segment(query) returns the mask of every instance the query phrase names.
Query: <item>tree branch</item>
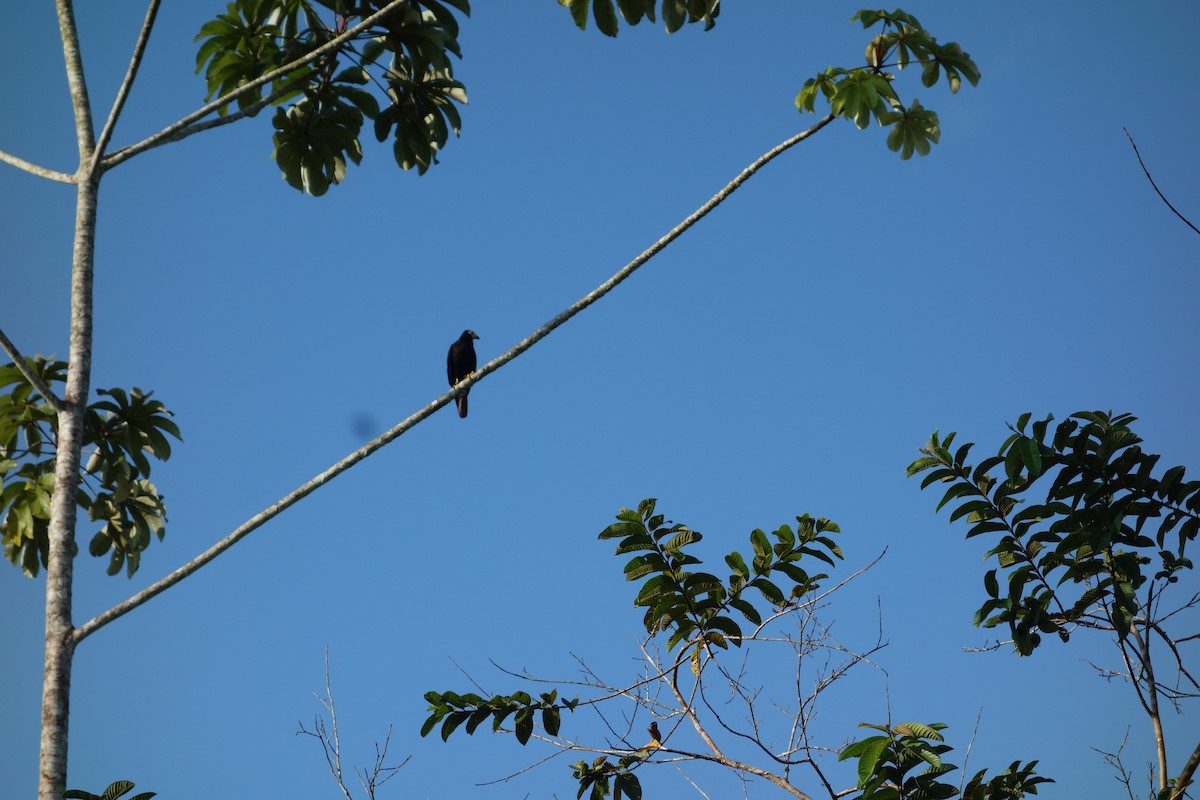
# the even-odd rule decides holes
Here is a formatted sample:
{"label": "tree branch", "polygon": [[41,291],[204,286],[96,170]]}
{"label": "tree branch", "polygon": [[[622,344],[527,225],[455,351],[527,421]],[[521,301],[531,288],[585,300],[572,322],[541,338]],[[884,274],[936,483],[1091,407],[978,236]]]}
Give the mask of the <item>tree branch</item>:
{"label": "tree branch", "polygon": [[38,177],[69,184],[75,183],[75,176],[46,168],[0,150],[0,161],[23,170]]}
{"label": "tree branch", "polygon": [[[342,45],[390,14],[407,0],[393,0],[384,7],[326,43],[303,56],[235,89],[200,108],[142,141],[121,149],[101,160],[101,169],[107,170],[140,153],[161,145],[184,138],[216,124],[228,124],[224,122],[216,122],[202,127],[192,125],[240,97],[338,49]],[[234,121],[249,115],[243,114],[229,121]]]}
{"label": "tree branch", "polygon": [[119,89],[109,116],[98,140],[88,168],[89,174],[94,177],[98,172],[104,151],[110,140],[142,61],[144,53],[160,4],[162,0],[151,0],[137,40],[126,75]]}
{"label": "tree branch", "polygon": [[784,152],[828,125],[835,117],[831,114],[761,155],[704,204],[602,284],[536,330],[506,352],[485,365],[451,389],[374,440],[361,447],[249,519],[203,553],[145,589],[81,625],[72,634],[76,644],[101,627],[127,613],[195,572],[253,531],[340,474],[399,437],[444,406],[454,401],[458,394],[525,352],[567,321],[604,296],[725,200],[761,168]]}
{"label": "tree branch", "polygon": [[[203,131],[233,123],[247,117],[254,117],[264,108],[270,105],[277,99],[294,91],[304,80],[297,80],[286,85],[256,102],[224,116],[202,122],[197,122],[164,137],[145,149],[181,140]],[[102,168],[107,169],[138,153],[131,153],[127,156],[113,161],[104,159]],[[116,155],[125,153],[133,147],[138,147],[149,140],[123,149],[110,158],[116,159]]]}
{"label": "tree branch", "polygon": [[1181,800],[1185,795],[1186,790],[1190,785],[1197,770],[1200,766],[1200,744],[1198,744],[1191,754],[1183,770],[1178,777],[1176,785],[1171,795],[1171,800]]}
{"label": "tree branch", "polygon": [[1140,166],[1141,166],[1145,175],[1158,195],[1172,212],[1177,216],[1195,232],[1200,235],[1200,230],[1178,211],[1167,199],[1159,189],[1151,176],[1142,159],[1135,143],[1127,129],[1123,129],[1132,146]]}
{"label": "tree branch", "polygon": [[71,0],[56,0],[56,7],[60,30],[69,89],[72,101],[81,167],[90,161],[95,143],[90,101],[88,95]]}
{"label": "tree branch", "polygon": [[23,356],[1,329],[0,332],[0,346],[9,356],[19,371],[39,393],[45,399],[53,406],[56,411],[61,411],[63,407],[63,402],[36,373],[31,369]]}

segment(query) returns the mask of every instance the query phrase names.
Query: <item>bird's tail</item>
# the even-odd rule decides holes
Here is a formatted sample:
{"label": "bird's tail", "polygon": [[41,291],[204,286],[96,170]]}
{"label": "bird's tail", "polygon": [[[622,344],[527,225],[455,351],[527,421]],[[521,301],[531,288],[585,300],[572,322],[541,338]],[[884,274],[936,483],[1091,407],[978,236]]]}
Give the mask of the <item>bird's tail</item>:
{"label": "bird's tail", "polygon": [[465,391],[457,396],[457,407],[459,418],[466,418],[468,414],[468,391]]}

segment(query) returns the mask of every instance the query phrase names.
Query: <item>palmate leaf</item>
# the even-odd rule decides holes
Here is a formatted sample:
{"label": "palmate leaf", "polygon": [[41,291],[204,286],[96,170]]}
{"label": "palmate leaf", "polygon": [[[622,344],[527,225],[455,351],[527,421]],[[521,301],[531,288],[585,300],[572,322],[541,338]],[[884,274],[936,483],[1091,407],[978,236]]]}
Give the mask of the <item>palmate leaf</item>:
{"label": "palmate leaf", "polygon": [[[465,88],[453,78],[450,56],[461,57],[456,13],[469,14],[468,0],[412,0],[352,40],[303,67],[275,79],[269,88],[271,102],[281,107],[274,116],[274,159],[288,185],[317,196],[346,178],[348,163],[360,164],[363,153],[359,135],[365,119],[373,120],[380,142],[392,135],[392,153],[401,168],[426,172],[452,133],[459,133],[462,119],[451,103],[466,103]],[[357,24],[376,9],[373,4],[279,2],[275,0],[236,0],[228,4],[226,13],[205,24],[196,38],[202,42],[197,55],[197,72],[204,70],[210,98],[225,95],[327,44],[338,31]],[[264,98],[263,86],[238,96],[239,108],[246,109]],[[326,8],[332,13],[326,20],[320,16]]]}
{"label": "palmate leaf", "polygon": [[932,144],[936,144],[940,139],[940,124],[936,113],[921,106],[918,100],[914,99],[908,108],[903,108],[898,112],[890,112],[883,115],[881,122],[892,127],[887,138],[887,146],[894,152],[899,152],[902,160],[909,160],[914,153],[924,156],[930,152]]}
{"label": "palmate leaf", "polygon": [[288,183],[314,196],[323,195],[331,184],[339,183],[345,176],[347,157],[356,164],[361,162],[362,152],[358,137],[365,116],[358,107],[344,103],[338,94],[326,99],[307,96],[286,109],[279,108],[272,119],[276,130],[274,157]]}
{"label": "palmate leaf", "polygon": [[[104,523],[99,532],[91,536],[88,551],[96,557],[107,557],[109,575],[124,568],[131,577],[140,564],[140,556],[155,535],[161,540],[165,534],[166,510],[160,493],[148,479],[153,460],[166,460],[171,455],[170,437],[181,438],[170,411],[150,393],[135,387],[131,389],[97,389],[98,399],[84,410],[83,438],[86,455],[85,471],[92,476],[79,490],[75,500],[90,520]],[[0,532],[6,557],[29,577],[36,577],[48,559],[50,507],[54,484],[54,456],[50,449],[58,417],[11,364],[0,368],[0,412]],[[65,382],[67,364],[40,358],[29,361],[29,365],[50,387]]]}
{"label": "palmate leaf", "polygon": [[[267,0],[236,0],[227,5],[226,13],[203,25],[195,40],[203,42],[198,50],[196,60],[196,73],[204,69],[207,88],[206,101],[223,96],[284,64],[284,54],[280,43],[281,29],[272,19],[277,5]],[[262,98],[262,86],[240,96],[238,100],[239,108],[245,108]],[[217,112],[223,116],[228,112],[228,106],[222,106]]]}
{"label": "palmate leaf", "polygon": [[881,23],[883,32],[872,39],[866,48],[865,65],[854,69],[830,68],[805,83],[794,102],[801,113],[814,113],[818,92],[828,100],[831,113],[851,121],[862,130],[873,118],[882,126],[891,129],[887,138],[887,146],[906,160],[915,154],[927,155],[940,139],[940,127],[936,113],[923,107],[916,98],[907,103],[902,101],[894,86],[895,76],[885,70],[893,65],[902,70],[915,59],[923,64],[922,81],[926,88],[936,83],[944,71],[953,94],[957,92],[964,77],[974,86],[981,77],[978,68],[957,43],[940,44],[913,16],[898,9],[893,12],[866,10],[858,12],[852,19],[861,21],[865,29]]}

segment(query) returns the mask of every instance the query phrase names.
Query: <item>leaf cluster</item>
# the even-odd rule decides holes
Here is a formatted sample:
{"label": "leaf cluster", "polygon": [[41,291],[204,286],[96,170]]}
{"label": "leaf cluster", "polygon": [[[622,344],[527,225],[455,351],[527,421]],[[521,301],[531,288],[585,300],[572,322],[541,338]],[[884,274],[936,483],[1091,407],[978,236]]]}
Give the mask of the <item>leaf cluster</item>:
{"label": "leaf cluster", "polygon": [[[948,727],[943,723],[922,724],[909,722],[894,726],[860,723],[860,726],[883,732],[852,743],[839,751],[839,760],[858,758],[858,784],[862,800],[892,800],[903,797],[920,797],[935,800],[951,797],[958,793],[955,786],[939,782],[938,777],[958,767],[942,761],[941,755],[953,749],[945,743],[940,731]],[[912,773],[919,766],[925,766],[921,773]]]}
{"label": "leaf cluster", "polygon": [[[463,694],[431,691],[424,694],[430,714],[421,727],[421,736],[427,736],[440,724],[440,735],[444,742],[462,725],[470,736],[485,720],[492,719],[492,732],[499,732],[511,716],[513,730],[520,745],[525,745],[532,738],[538,719],[548,736],[557,736],[561,726],[561,708],[573,712],[579,703],[579,698],[559,701],[557,690],[541,693],[538,699],[523,691],[486,698],[474,693]],[[648,756],[648,751],[642,750],[612,762],[605,756],[598,757],[590,764],[581,760],[571,766],[573,777],[579,781],[578,798],[589,790],[592,800],[602,800],[612,794],[618,800],[623,796],[636,800],[641,798],[640,781],[629,769]]]}
{"label": "leaf cluster", "polygon": [[[1023,414],[996,454],[973,467],[966,462],[972,443],[953,449],[954,432],[941,439],[936,431],[907,470],[910,476],[924,473],[922,489],[936,483],[950,483],[937,508],[956,502],[950,521],[966,518],[969,536],[999,536],[988,556],[999,564],[983,578],[988,598],[975,614],[975,624],[988,628],[1007,623],[1018,653],[1028,656],[1041,642],[1041,634],[1054,633],[1066,642],[1075,623],[1102,621],[1124,640],[1139,609],[1137,593],[1149,579],[1174,584],[1182,571],[1193,568],[1185,548],[1200,530],[1200,481],[1184,481],[1184,467],[1176,466],[1155,477],[1159,455],[1145,453],[1131,427],[1135,416],[1098,412],[1078,412],[1052,428],[1052,415],[1030,424],[1030,413]],[[1029,505],[1023,497],[1037,486],[1046,488],[1043,503],[1040,490]],[[1077,587],[1074,595],[1064,596],[1065,586]],[[1007,577],[1007,586],[1001,587],[1000,573]]]}
{"label": "leaf cluster", "polygon": [[559,4],[568,8],[576,25],[582,30],[586,29],[589,7],[597,27],[603,34],[612,37],[617,35],[619,26],[617,9],[628,25],[636,25],[644,19],[656,22],[656,8],[659,8],[665,29],[669,33],[674,33],[685,24],[703,22],[706,30],[710,30],[715,24],[720,11],[720,0],[616,0],[615,5],[613,0],[559,0]]}
{"label": "leaf cluster", "polygon": [[[948,727],[943,723],[923,723],[906,722],[894,726],[860,723],[860,727],[874,729],[880,733],[849,744],[839,752],[839,760],[857,759],[858,785],[861,800],[901,800],[905,798],[941,800],[959,795],[957,786],[940,781],[940,777],[958,768],[941,757],[954,748],[944,743],[941,731]],[[1036,760],[1022,767],[1019,761],[1013,763],[1006,771],[989,779],[985,770],[978,773],[963,787],[962,795],[965,800],[998,800],[1037,793],[1037,784],[1054,781],[1035,774]]]}
{"label": "leaf cluster", "polygon": [[[841,531],[834,522],[805,515],[796,517],[796,530],[785,524],[772,533],[773,541],[759,528],[749,534],[753,555],[749,563],[739,551],[730,552],[724,559],[732,571],[726,582],[714,574],[689,569],[702,561],[684,549],[702,539],[701,533],[681,524],[674,524],[655,512],[656,500],[647,499],[640,502],[636,511],[624,507],[616,516],[617,521],[600,532],[599,539],[620,539],[615,554],[637,553],[627,563],[623,571],[627,581],[644,580],[633,604],[646,609],[643,622],[649,635],[670,631],[667,646],[668,652],[682,643],[692,648],[692,671],[698,674],[701,656],[711,645],[726,650],[730,643],[740,647],[744,636],[739,619],[758,627],[762,622],[762,615],[751,599],[750,588],[775,608],[781,608],[818,587],[828,575],[824,573],[811,574],[797,563],[806,555],[832,566],[843,553],[829,535]],[[781,578],[791,584],[787,593],[778,585]]]}
{"label": "leaf cluster", "polygon": [[[420,175],[437,162],[437,153],[446,146],[451,131],[458,135],[462,120],[454,103],[467,103],[466,87],[454,78],[450,56],[461,57],[455,11],[469,16],[469,0],[409,0],[328,54],[237,97],[240,109],[251,113],[267,102],[282,106],[274,113],[274,157],[286,181],[295,188],[317,196],[345,178],[347,160],[360,164],[363,152],[359,137],[366,120],[370,120],[378,142],[391,138],[394,160],[403,170],[416,169]],[[383,0],[233,0],[223,14],[203,25],[198,35],[197,72],[204,71],[210,99],[223,96],[275,70],[303,58],[389,4]]]}
{"label": "leaf cluster", "polygon": [[641,750],[634,754],[623,756],[614,762],[605,756],[599,756],[590,763],[581,760],[571,765],[573,779],[580,781],[576,799],[581,800],[585,792],[589,792],[589,800],[603,800],[611,795],[616,800],[626,797],[630,800],[641,800],[642,792],[640,781],[631,768],[649,756],[648,750]]}
{"label": "leaf cluster", "polygon": [[[164,405],[136,387],[128,391],[118,388],[96,391],[101,398],[87,407],[84,417],[83,440],[85,452],[90,452],[76,500],[91,521],[103,523],[87,547],[93,556],[109,555],[108,574],[115,574],[123,568],[132,577],[153,536],[161,540],[165,535],[166,512],[163,498],[150,479],[152,459],[167,461],[171,452],[168,436],[180,439],[180,432]],[[53,492],[58,418],[53,406],[35,390],[13,363],[0,366],[0,529],[6,558],[30,577],[36,576],[48,559],[50,506]],[[38,357],[26,360],[29,367],[49,387],[66,382],[67,363]]]}
{"label": "leaf cluster", "polygon": [[[116,800],[126,794],[134,788],[135,783],[125,780],[121,780],[111,783],[102,794],[98,795],[80,789],[71,789],[64,791],[63,796],[64,800]],[[143,792],[126,799],[130,800],[149,800],[157,794],[153,792]]]}
{"label": "leaf cluster", "polygon": [[486,720],[492,718],[492,732],[498,732],[511,715],[513,730],[520,744],[525,745],[531,737],[539,714],[543,728],[549,736],[557,736],[561,725],[560,709],[574,711],[579,699],[558,701],[557,690],[542,693],[537,700],[521,690],[510,695],[495,695],[486,699],[475,693],[460,694],[453,692],[428,692],[423,696],[429,703],[430,714],[422,725],[421,736],[427,736],[441,722],[440,735],[444,742],[461,725],[465,724],[465,729],[469,736]]}
{"label": "leaf cluster", "polygon": [[940,44],[912,15],[898,9],[890,13],[882,10],[860,10],[851,19],[860,21],[865,29],[880,24],[882,31],[867,44],[865,65],[849,69],[831,66],[806,82],[795,98],[798,111],[814,113],[818,95],[824,97],[834,115],[851,121],[862,130],[874,119],[881,127],[890,128],[886,145],[906,160],[914,154],[927,155],[940,138],[940,123],[935,111],[925,108],[916,97],[907,103],[901,99],[894,86],[896,76],[890,69],[903,70],[912,65],[921,65],[921,83],[929,89],[944,75],[952,93],[957,93],[964,78],[974,87],[981,76],[976,65],[957,43]]}

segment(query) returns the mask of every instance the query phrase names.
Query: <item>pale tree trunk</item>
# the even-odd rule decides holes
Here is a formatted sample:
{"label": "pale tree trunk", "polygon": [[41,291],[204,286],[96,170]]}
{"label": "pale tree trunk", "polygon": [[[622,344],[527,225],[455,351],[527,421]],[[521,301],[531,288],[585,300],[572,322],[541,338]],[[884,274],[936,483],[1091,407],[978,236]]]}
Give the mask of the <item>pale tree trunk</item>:
{"label": "pale tree trunk", "polygon": [[79,481],[84,414],[89,394],[92,343],[92,274],[99,171],[93,169],[94,134],[71,0],[56,0],[67,75],[75,119],[80,162],[75,178],[78,189],[72,264],[70,340],[66,389],[58,416],[54,491],[52,497],[47,569],[46,626],[41,748],[39,764],[39,800],[59,800],[66,786],[67,748],[71,665],[75,643],[71,612],[72,600],[73,554],[75,547],[76,497]]}

